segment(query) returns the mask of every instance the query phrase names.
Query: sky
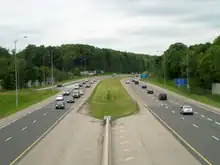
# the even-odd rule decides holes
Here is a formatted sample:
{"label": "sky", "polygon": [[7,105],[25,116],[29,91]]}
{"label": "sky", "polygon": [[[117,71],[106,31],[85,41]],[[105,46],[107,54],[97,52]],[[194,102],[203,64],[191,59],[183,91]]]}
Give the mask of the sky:
{"label": "sky", "polygon": [[[8,49],[13,49],[15,40],[18,40],[17,47],[20,51],[29,44],[42,45],[46,45],[77,44],[75,43],[88,44],[103,48],[109,48],[123,51],[159,55],[168,48],[170,44],[177,42],[182,42],[187,45],[209,42],[212,42],[220,33],[220,12],[219,8],[220,4],[220,0],[45,0],[0,0],[0,46],[4,47]],[[27,35],[26,39],[22,38]]]}

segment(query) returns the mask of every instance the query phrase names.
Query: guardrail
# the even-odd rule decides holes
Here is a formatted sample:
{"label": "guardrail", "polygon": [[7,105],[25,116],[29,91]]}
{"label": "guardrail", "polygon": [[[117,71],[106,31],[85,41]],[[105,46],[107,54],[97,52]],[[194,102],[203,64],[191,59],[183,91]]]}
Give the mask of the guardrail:
{"label": "guardrail", "polygon": [[104,133],[103,145],[102,156],[102,165],[111,165],[111,121],[110,123],[111,119],[111,116],[105,116],[104,119],[104,128],[105,126]]}

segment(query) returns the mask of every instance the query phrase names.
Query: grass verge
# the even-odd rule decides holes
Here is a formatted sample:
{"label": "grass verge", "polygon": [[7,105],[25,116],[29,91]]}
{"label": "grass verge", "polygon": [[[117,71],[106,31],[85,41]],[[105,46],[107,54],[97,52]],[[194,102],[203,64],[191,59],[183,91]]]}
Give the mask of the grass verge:
{"label": "grass verge", "polygon": [[133,114],[137,112],[138,110],[138,106],[131,98],[120,82],[120,78],[109,78],[111,79],[106,79],[100,82],[96,87],[92,95],[89,100],[91,111],[91,115],[96,118],[103,119],[105,115],[106,116],[111,116],[113,120],[114,119],[115,119]]}
{"label": "grass verge", "polygon": [[18,111],[28,107],[31,105],[41,101],[49,97],[58,93],[58,91],[46,90],[39,91],[31,90],[20,90],[19,93],[19,105],[20,106],[16,107],[15,103],[15,91],[11,91],[3,92],[0,93],[0,118],[2,118],[12,114]]}
{"label": "grass verge", "polygon": [[165,85],[161,82],[159,81],[161,80],[148,79],[146,80],[142,80],[148,82],[161,87],[176,93],[186,97],[200,102],[203,103],[219,108],[220,108],[220,97],[219,95],[207,94],[200,95],[188,92],[186,89],[180,88],[177,87],[172,84],[174,83],[169,82]]}

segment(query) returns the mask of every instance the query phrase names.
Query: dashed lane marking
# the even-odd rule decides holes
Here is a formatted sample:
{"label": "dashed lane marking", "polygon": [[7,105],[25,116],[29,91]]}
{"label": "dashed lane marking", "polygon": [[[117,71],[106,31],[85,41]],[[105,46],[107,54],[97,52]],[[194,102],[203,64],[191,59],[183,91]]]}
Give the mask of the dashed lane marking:
{"label": "dashed lane marking", "polygon": [[27,129],[27,127],[26,125],[23,129],[22,127],[22,131],[25,131],[23,130]]}
{"label": "dashed lane marking", "polygon": [[8,137],[5,141],[5,142],[9,141],[12,137]]}
{"label": "dashed lane marking", "polygon": [[218,140],[220,139],[214,136],[211,137],[214,138],[212,139]]}
{"label": "dashed lane marking", "polygon": [[198,126],[194,124],[192,125],[197,128],[198,128]]}

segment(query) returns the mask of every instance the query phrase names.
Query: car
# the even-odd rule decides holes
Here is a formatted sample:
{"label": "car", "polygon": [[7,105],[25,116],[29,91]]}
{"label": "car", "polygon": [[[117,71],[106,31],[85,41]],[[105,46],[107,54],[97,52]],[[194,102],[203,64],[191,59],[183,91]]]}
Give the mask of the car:
{"label": "car", "polygon": [[79,83],[75,83],[77,84],[74,84],[74,89],[79,89]]}
{"label": "car", "polygon": [[64,93],[63,91],[63,96],[67,96],[71,94],[70,93],[69,91],[65,91]]}
{"label": "car", "polygon": [[146,89],[147,87],[148,86],[144,84],[140,87],[142,87],[142,89]]}
{"label": "car", "polygon": [[69,99],[68,98],[67,103],[74,103],[75,102],[74,99]]}
{"label": "car", "polygon": [[56,95],[56,101],[63,101],[64,99],[62,95],[58,95],[57,97]]}
{"label": "car", "polygon": [[55,108],[58,109],[65,109],[65,105],[64,101],[57,101],[55,105]]}
{"label": "car", "polygon": [[96,81],[94,78],[93,80],[94,84]]}
{"label": "car", "polygon": [[135,79],[132,79],[132,82],[135,82]]}
{"label": "car", "polygon": [[128,80],[126,80],[126,84],[130,84],[130,81]]}
{"label": "car", "polygon": [[84,79],[83,84],[86,84],[86,80],[85,81]]}
{"label": "car", "polygon": [[78,89],[75,89],[73,92],[73,98],[80,98],[80,94]]}
{"label": "car", "polygon": [[158,97],[159,100],[167,100],[167,94],[165,93],[160,93]]}
{"label": "car", "polygon": [[63,85],[62,84],[58,84],[57,87],[63,87]]}
{"label": "car", "polygon": [[91,86],[88,82],[85,86],[85,88],[90,88]]}
{"label": "car", "polygon": [[81,95],[85,95],[84,94],[83,90],[79,90],[79,94]]}
{"label": "car", "polygon": [[139,84],[139,81],[137,80],[135,80],[135,84]]}
{"label": "car", "polygon": [[154,92],[152,89],[148,89],[147,92],[149,94],[153,94]]}
{"label": "car", "polygon": [[180,109],[180,114],[181,114],[185,115],[183,114],[189,114],[193,115],[193,110],[191,106],[185,105],[183,106],[181,106]]}
{"label": "car", "polygon": [[82,87],[83,85],[83,83],[79,83],[79,87]]}

